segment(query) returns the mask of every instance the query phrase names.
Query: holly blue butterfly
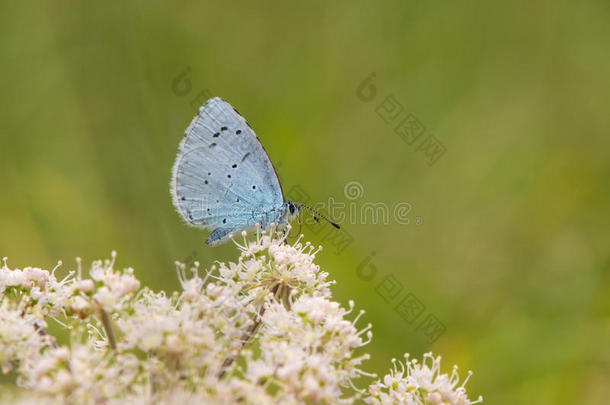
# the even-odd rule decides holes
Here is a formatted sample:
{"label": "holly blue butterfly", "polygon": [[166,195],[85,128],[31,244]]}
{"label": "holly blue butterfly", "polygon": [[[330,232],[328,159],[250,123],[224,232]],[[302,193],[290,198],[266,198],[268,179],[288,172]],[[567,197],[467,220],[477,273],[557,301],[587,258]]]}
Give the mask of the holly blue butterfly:
{"label": "holly blue butterfly", "polygon": [[264,229],[274,223],[282,228],[304,208],[317,222],[321,216],[338,229],[338,225],[303,204],[284,200],[282,189],[272,163],[259,140],[245,119],[226,101],[216,97],[207,101],[200,109],[185,132],[173,167],[170,189],[174,206],[183,219],[191,226],[214,228],[205,243],[213,245],[225,242],[231,234],[258,224]]}

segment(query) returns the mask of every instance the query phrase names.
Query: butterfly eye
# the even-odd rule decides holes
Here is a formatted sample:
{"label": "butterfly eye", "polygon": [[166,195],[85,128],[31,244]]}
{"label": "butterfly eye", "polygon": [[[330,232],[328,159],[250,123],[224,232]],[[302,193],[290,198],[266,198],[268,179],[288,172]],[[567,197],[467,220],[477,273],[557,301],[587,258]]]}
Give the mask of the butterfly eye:
{"label": "butterfly eye", "polygon": [[293,204],[289,204],[289,208],[290,214],[294,214],[295,210],[295,206]]}

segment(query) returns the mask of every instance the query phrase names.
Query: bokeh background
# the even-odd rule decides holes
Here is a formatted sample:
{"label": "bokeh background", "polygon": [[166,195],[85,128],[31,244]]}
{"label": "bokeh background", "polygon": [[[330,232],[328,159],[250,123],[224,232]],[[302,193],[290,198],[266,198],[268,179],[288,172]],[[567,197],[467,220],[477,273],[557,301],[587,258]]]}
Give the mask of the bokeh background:
{"label": "bokeh background", "polygon": [[[174,270],[174,260],[198,260],[207,268],[216,260],[233,260],[238,253],[230,244],[212,248],[202,244],[208,232],[186,227],[172,208],[167,186],[180,137],[208,92],[227,99],[248,119],[277,167],[285,192],[299,190],[313,202],[364,203],[410,203],[409,224],[344,221],[342,235],[352,241],[337,248],[327,226],[302,228],[307,240],[326,245],[317,262],[337,281],[334,296],[345,305],[351,298],[375,327],[368,370],[385,373],[392,357],[431,351],[443,355],[446,371],[454,364],[475,371],[467,387],[473,398],[482,393],[489,404],[603,404],[610,398],[610,161],[609,157],[610,9],[608,2],[479,2],[435,3],[413,1],[260,3],[134,1],[95,3],[55,2],[51,3],[5,2],[0,13],[0,256],[8,256],[11,267],[31,265],[52,268],[61,258],[65,269],[74,268],[76,255],[86,263],[118,251],[118,266],[132,267],[147,286],[170,291],[179,287]],[[405,142],[379,114],[377,109],[389,95],[402,105],[404,116],[411,113],[446,150],[431,167],[426,153]],[[411,324],[395,308],[407,295],[426,308]],[[418,324],[431,315],[445,330],[433,343]],[[356,90],[371,73],[375,96],[370,101]],[[343,191],[349,181],[361,184],[362,197],[350,201]]]}

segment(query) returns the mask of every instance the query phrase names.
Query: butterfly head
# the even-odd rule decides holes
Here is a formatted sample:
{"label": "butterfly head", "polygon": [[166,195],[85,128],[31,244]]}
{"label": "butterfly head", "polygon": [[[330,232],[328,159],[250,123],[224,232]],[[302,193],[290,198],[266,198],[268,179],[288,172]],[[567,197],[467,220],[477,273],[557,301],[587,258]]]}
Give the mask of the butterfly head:
{"label": "butterfly head", "polygon": [[284,215],[285,219],[289,221],[299,215],[302,210],[308,213],[316,222],[320,222],[320,218],[324,219],[337,229],[340,229],[340,226],[328,218],[312,208],[304,204],[299,203],[291,201],[284,202],[285,209],[285,213]]}
{"label": "butterfly head", "polygon": [[301,204],[290,201],[288,201],[284,203],[285,209],[285,219],[289,221],[293,219],[298,216],[301,210],[302,206]]}

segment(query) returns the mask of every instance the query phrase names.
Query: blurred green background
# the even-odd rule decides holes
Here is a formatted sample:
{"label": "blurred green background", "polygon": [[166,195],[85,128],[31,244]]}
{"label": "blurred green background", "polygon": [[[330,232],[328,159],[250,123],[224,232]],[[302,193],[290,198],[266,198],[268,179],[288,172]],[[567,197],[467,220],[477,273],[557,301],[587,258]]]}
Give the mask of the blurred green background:
{"label": "blurred green background", "polygon": [[[206,90],[228,100],[250,121],[279,172],[285,192],[300,187],[314,203],[333,197],[337,202],[411,204],[410,224],[344,222],[344,233],[353,239],[339,254],[326,237],[328,226],[302,228],[308,239],[326,246],[317,262],[337,281],[333,294],[342,304],[353,298],[375,328],[368,370],[385,373],[392,359],[407,351],[416,357],[429,350],[442,355],[446,371],[454,364],[475,371],[467,390],[491,404],[602,404],[610,398],[610,174],[608,113],[610,105],[610,5],[606,2],[482,2],[434,3],[403,1],[371,2],[326,2],[204,3],[137,1],[99,4],[4,2],[0,15],[0,188],[0,256],[8,256],[11,267],[31,265],[52,268],[60,258],[71,269],[77,255],[87,263],[117,250],[119,267],[134,267],[138,276],[153,289],[178,289],[173,261],[196,259],[208,268],[215,260],[235,260],[237,253],[230,243],[213,249],[202,244],[208,232],[186,227],[172,208],[167,184],[179,142]],[[391,95],[426,128],[447,150],[432,167],[423,152],[403,141],[375,110]],[[410,293],[426,308],[418,319],[408,324],[394,308]],[[447,328],[432,344],[417,324],[430,314]],[[377,290],[390,275],[403,288],[388,304]],[[375,99],[366,103],[357,96],[357,87],[374,72]],[[343,192],[347,182],[362,184],[363,197],[350,201]],[[358,276],[358,268],[377,271],[370,281]],[[184,72],[189,83],[173,81]]]}

